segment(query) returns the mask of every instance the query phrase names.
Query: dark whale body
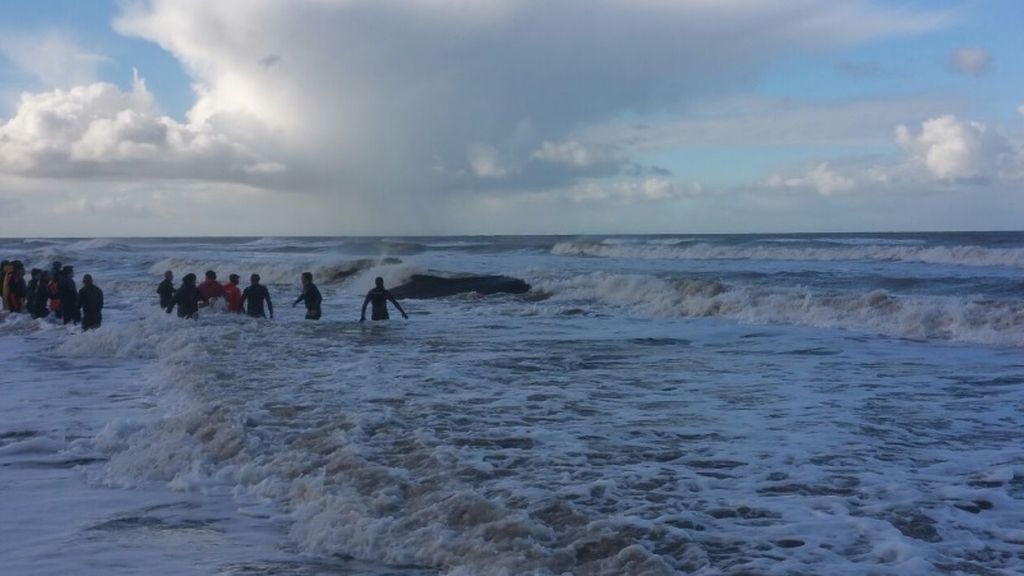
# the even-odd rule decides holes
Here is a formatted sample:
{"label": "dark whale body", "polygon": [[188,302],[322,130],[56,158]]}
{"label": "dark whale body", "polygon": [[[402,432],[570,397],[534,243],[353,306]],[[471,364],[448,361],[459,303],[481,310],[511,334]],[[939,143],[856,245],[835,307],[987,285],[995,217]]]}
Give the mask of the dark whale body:
{"label": "dark whale body", "polygon": [[394,298],[411,299],[428,299],[445,297],[465,293],[476,293],[486,295],[502,293],[517,294],[527,293],[531,286],[521,279],[498,275],[474,276],[448,278],[430,275],[422,275],[418,274],[412,276],[408,282],[390,290]]}

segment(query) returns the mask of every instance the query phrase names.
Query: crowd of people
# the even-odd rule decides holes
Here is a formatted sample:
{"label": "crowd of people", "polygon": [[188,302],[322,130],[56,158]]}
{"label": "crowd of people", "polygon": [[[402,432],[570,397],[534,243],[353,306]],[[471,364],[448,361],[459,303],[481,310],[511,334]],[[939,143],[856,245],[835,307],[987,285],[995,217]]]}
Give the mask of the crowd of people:
{"label": "crowd of people", "polygon": [[[32,269],[26,282],[24,265],[20,260],[4,261],[0,264],[3,309],[11,313],[28,313],[33,318],[45,318],[51,315],[64,323],[81,324],[83,331],[98,328],[102,323],[103,293],[89,273],[83,276],[81,290],[76,286],[73,267],[55,261],[49,270]],[[170,314],[176,307],[179,318],[197,318],[200,308],[210,306],[218,300],[223,300],[225,311],[260,318],[274,318],[274,309],[269,290],[261,283],[259,274],[250,275],[250,285],[243,289],[239,287],[240,276],[231,273],[226,283],[219,283],[215,270],[208,270],[202,283],[197,284],[197,276],[193,273],[186,274],[178,286],[174,287],[174,275],[172,271],[166,271],[156,290],[161,308]],[[360,321],[365,321],[367,305],[372,305],[371,320],[385,320],[389,318],[387,303],[391,302],[406,320],[408,315],[390,292],[384,288],[383,278],[377,276],[374,288],[367,293],[361,309]],[[320,320],[323,298],[309,271],[301,274],[302,290],[292,306],[303,303],[306,309],[305,319]]]}
{"label": "crowd of people", "polygon": [[103,292],[94,282],[91,274],[85,274],[82,279],[83,286],[80,290],[75,283],[73,267],[55,261],[48,270],[34,268],[29,271],[29,281],[25,280],[25,266],[21,260],[0,262],[0,276],[2,280],[2,299],[3,309],[10,313],[28,313],[33,318],[45,318],[51,315],[64,323],[81,324],[83,330],[96,329],[102,324]]}

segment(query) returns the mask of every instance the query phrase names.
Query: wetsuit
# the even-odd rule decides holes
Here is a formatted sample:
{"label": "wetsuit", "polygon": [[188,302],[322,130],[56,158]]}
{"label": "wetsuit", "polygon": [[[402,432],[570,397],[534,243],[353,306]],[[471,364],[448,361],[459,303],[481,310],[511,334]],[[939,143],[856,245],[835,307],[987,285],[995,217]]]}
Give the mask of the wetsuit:
{"label": "wetsuit", "polygon": [[319,290],[314,284],[310,283],[304,287],[302,294],[296,300],[293,305],[303,301],[307,310],[306,319],[318,320],[321,316],[321,310],[322,296]]}
{"label": "wetsuit", "polygon": [[229,283],[223,285],[223,289],[226,306],[226,311],[234,313],[242,313],[242,297],[241,292],[238,286],[229,282]]}
{"label": "wetsuit", "polygon": [[38,281],[37,283],[34,303],[34,307],[29,310],[33,318],[39,318],[48,316],[50,312],[47,307],[47,302],[49,298],[49,282]]}
{"label": "wetsuit", "polygon": [[63,316],[64,324],[71,322],[78,323],[81,319],[79,311],[78,294],[77,286],[73,278],[65,277],[60,280],[59,289],[60,306]]}
{"label": "wetsuit", "polygon": [[26,309],[29,313],[33,313],[36,309],[37,291],[39,281],[37,276],[30,279],[27,285],[26,296]]}
{"label": "wetsuit", "polygon": [[389,315],[387,307],[388,300],[394,301],[394,299],[389,291],[385,289],[375,287],[367,293],[366,298],[371,304],[372,308],[371,317],[372,320],[385,320],[389,319]]}
{"label": "wetsuit", "polygon": [[242,293],[242,298],[245,303],[246,312],[249,316],[267,318],[263,305],[264,300],[270,303],[270,297],[268,289],[264,285],[257,284],[248,286]]}
{"label": "wetsuit", "polygon": [[93,285],[83,286],[79,292],[78,297],[82,318],[81,322],[83,331],[100,327],[102,321],[103,293],[99,286]]}
{"label": "wetsuit", "polygon": [[176,291],[173,297],[171,304],[164,309],[169,314],[176,305],[178,308],[178,317],[183,318],[198,318],[198,302],[202,299],[195,284],[187,284],[183,283]]}
{"label": "wetsuit", "polygon": [[160,307],[165,309],[173,304],[175,289],[171,280],[165,279],[158,285],[158,287],[156,291],[160,298]]}

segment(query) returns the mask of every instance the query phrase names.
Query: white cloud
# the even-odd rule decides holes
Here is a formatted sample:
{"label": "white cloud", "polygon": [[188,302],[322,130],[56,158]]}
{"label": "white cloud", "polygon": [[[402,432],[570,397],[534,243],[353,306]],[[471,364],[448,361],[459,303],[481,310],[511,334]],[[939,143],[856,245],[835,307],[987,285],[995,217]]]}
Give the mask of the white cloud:
{"label": "white cloud", "polygon": [[483,178],[502,178],[506,176],[508,172],[502,165],[499,157],[499,153],[494,146],[483,144],[473,144],[467,148],[467,160],[472,171],[477,176]]}
{"label": "white cloud", "polygon": [[558,143],[545,141],[540,148],[534,152],[532,156],[537,159],[552,163],[578,167],[590,166],[599,160],[599,156],[587,147],[576,140],[572,139]]}
{"label": "white cloud", "polygon": [[972,47],[963,47],[954,50],[949,59],[949,67],[952,71],[966,75],[977,76],[984,74],[990,69],[992,61],[991,54],[986,50],[982,48]]}
{"label": "white cloud", "polygon": [[[178,59],[194,82],[196,101],[183,124],[162,116],[143,85],[126,93],[108,85],[85,82],[75,88],[25,96],[16,115],[0,127],[0,171],[41,178],[83,176],[230,181],[316,196],[316,201],[345,207],[334,215],[339,232],[374,231],[377,224],[417,226],[458,194],[515,194],[530,190],[582,190],[577,197],[615,201],[660,200],[692,193],[654,180],[621,184],[629,159],[610,156],[630,148],[629,134],[621,130],[605,140],[584,138],[590,128],[624,117],[661,124],[682,104],[715,99],[747,84],[772,60],[799,52],[841,49],[881,37],[920,33],[946,24],[946,14],[893,8],[866,0],[793,0],[782,6],[773,0],[563,0],[559,2],[482,1],[310,0],[140,0],[126,3],[115,25],[118,32],[155,42]],[[603,190],[593,180],[597,175],[609,177]],[[793,135],[775,131],[782,141]],[[730,134],[744,133],[739,123]]]}
{"label": "white cloud", "polygon": [[830,196],[837,193],[849,192],[856,189],[856,180],[838,173],[830,169],[827,163],[822,163],[809,170],[804,176],[793,178],[787,178],[777,175],[770,177],[766,183],[770,188],[812,189],[822,196]]}
{"label": "white cloud", "polygon": [[[230,179],[240,177],[254,166],[275,166],[256,155],[244,140],[231,140],[231,119],[214,117],[204,124],[182,124],[160,114],[144,82],[136,76],[131,92],[124,92],[112,84],[98,83],[36,94],[24,94],[15,115],[8,122],[0,124],[0,172],[36,176],[83,177],[91,176]],[[257,126],[245,126],[243,130],[251,136],[260,134]]]}
{"label": "white cloud", "polygon": [[1017,109],[1018,113],[1024,116],[1024,104],[1021,104]]}
{"label": "white cloud", "polygon": [[58,87],[65,88],[92,82],[96,79],[98,67],[110,60],[104,56],[88,51],[78,46],[72,36],[63,32],[52,30],[31,34],[20,31],[0,30],[0,55],[7,59],[24,72],[34,77],[43,85],[48,88]]}
{"label": "white cloud", "polygon": [[903,124],[896,128],[896,141],[910,156],[912,161],[924,167],[930,175],[941,179],[994,178],[999,176],[1008,162],[1013,163],[1013,149],[1005,138],[981,123],[970,121],[962,121],[950,114],[923,121],[919,134],[915,134]]}

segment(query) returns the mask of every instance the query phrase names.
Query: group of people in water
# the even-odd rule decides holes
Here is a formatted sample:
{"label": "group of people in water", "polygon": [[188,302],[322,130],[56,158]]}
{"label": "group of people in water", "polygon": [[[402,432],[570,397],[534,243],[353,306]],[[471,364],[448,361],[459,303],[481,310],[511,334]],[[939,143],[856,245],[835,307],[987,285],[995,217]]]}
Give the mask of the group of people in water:
{"label": "group of people in water", "polygon": [[[98,328],[102,323],[103,293],[89,273],[83,276],[81,290],[75,284],[73,267],[55,261],[49,270],[32,268],[26,282],[24,265],[20,260],[4,261],[0,265],[3,309],[11,313],[28,313],[33,318],[45,318],[51,315],[64,323],[81,324],[83,331]],[[222,299],[226,311],[261,318],[274,318],[274,309],[269,290],[260,283],[260,274],[251,274],[249,286],[242,289],[239,285],[240,275],[230,274],[227,283],[219,283],[215,270],[208,270],[202,283],[197,284],[197,276],[193,273],[186,274],[178,286],[174,287],[174,275],[172,271],[166,271],[156,290],[161,308],[170,313],[177,307],[177,315],[182,318],[197,318],[199,309]],[[388,301],[407,319],[408,315],[384,284],[383,278],[377,276],[374,287],[366,295],[361,310],[360,321],[366,321],[366,308],[371,305],[371,320],[385,320],[389,318]],[[316,320],[321,319],[323,298],[310,271],[301,274],[302,291],[293,303],[293,307],[302,302],[306,309],[305,319]]]}
{"label": "group of people in water", "polygon": [[[64,324],[81,324],[83,330],[97,329],[102,322],[103,293],[88,274],[82,277],[82,289],[75,284],[75,268],[54,261],[49,270],[32,269],[26,282],[25,264],[19,260],[4,260],[0,265],[0,278],[3,288],[2,298],[3,310],[13,314],[28,314],[34,318],[46,318],[51,316]],[[200,309],[222,298],[226,312],[246,315],[256,318],[273,318],[273,303],[270,299],[270,291],[260,283],[260,277],[257,273],[249,277],[249,285],[243,290],[239,285],[239,275],[231,274],[223,284],[217,281],[217,272],[206,271],[206,279],[199,285],[195,274],[186,274],[178,286],[174,287],[174,272],[164,272],[164,279],[157,288],[161,307],[169,314],[177,307],[178,318],[198,318]],[[398,302],[384,286],[384,279],[379,277],[363,301],[358,321],[363,322],[367,320],[367,306],[371,305],[371,320],[385,320],[389,318],[387,304],[391,302],[404,319],[409,317]],[[306,308],[306,320],[319,320],[323,314],[321,308],[324,297],[313,282],[313,274],[305,271],[302,275],[302,291],[291,305],[295,306],[302,302]]]}
{"label": "group of people in water", "polygon": [[2,281],[2,308],[10,313],[28,313],[33,318],[44,318],[51,315],[64,323],[81,324],[83,331],[101,327],[104,302],[103,292],[94,282],[91,274],[85,274],[82,279],[83,286],[80,290],[75,283],[73,267],[55,261],[48,270],[34,268],[29,271],[29,281],[25,280],[25,266],[21,260],[0,262],[0,277]]}
{"label": "group of people in water", "polygon": [[[261,277],[255,273],[250,276],[250,285],[243,290],[239,286],[240,275],[230,274],[227,283],[219,284],[215,270],[207,270],[203,283],[197,284],[197,276],[192,273],[186,274],[177,288],[173,285],[174,276],[172,271],[165,271],[163,280],[158,286],[156,291],[160,298],[160,306],[169,314],[177,307],[177,315],[182,318],[196,318],[201,307],[208,306],[217,299],[223,299],[226,311],[261,318],[274,318],[273,302],[266,286],[260,284]],[[374,288],[367,293],[362,306],[360,321],[365,321],[367,305],[372,305],[371,320],[384,320],[389,318],[387,303],[391,302],[406,320],[408,315],[390,292],[384,288],[383,278],[377,276]],[[323,299],[318,287],[314,284],[312,272],[303,272],[301,276],[302,291],[293,303],[293,307],[302,302],[306,309],[305,319],[320,320],[322,313],[321,306]]]}

